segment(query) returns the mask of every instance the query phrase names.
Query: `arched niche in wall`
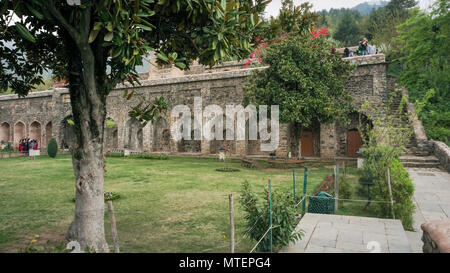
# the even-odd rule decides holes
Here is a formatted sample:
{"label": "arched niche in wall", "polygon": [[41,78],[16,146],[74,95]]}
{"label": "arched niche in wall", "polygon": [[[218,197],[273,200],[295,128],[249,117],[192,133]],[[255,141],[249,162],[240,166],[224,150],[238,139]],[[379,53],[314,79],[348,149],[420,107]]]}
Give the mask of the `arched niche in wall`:
{"label": "arched niche in wall", "polygon": [[118,148],[118,127],[116,122],[111,118],[107,118],[106,123],[105,138],[105,142],[106,148]]}

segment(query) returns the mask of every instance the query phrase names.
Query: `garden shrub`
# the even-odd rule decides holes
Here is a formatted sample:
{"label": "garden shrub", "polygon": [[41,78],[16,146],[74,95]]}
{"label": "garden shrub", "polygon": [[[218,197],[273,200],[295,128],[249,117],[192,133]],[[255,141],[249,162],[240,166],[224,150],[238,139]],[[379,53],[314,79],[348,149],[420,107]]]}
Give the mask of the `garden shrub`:
{"label": "garden shrub", "polygon": [[[393,159],[389,167],[390,171],[391,181],[392,196],[394,203],[394,213],[396,219],[400,219],[405,229],[409,230],[413,230],[413,213],[415,209],[415,206],[413,202],[414,186],[406,170],[399,159]],[[391,203],[375,203],[374,209],[377,215],[387,218],[392,215],[391,207]],[[374,194],[374,198],[377,200],[390,200],[389,195],[388,187],[375,187]],[[387,182],[387,178],[378,182],[380,183]]]}
{"label": "garden shrub", "polygon": [[[297,224],[295,204],[292,197],[289,193],[282,192],[278,190],[272,190],[272,237],[273,251],[278,251],[281,247],[289,245],[289,243],[300,239],[303,235],[303,231],[293,232]],[[260,200],[253,191],[251,186],[247,180],[242,184],[240,203],[244,210],[246,222],[246,233],[256,244],[266,232],[269,227],[269,215],[268,190],[264,189],[264,197]],[[256,250],[264,253],[270,251],[270,247],[269,243],[270,237],[268,232],[261,241]]]}
{"label": "garden shrub", "polygon": [[119,193],[115,192],[106,192],[105,191],[104,196],[105,201],[115,200],[120,198],[121,197]]}
{"label": "garden shrub", "polygon": [[[369,120],[372,120],[372,126],[366,125],[365,128],[360,126],[359,130],[362,134],[363,143],[363,155],[364,161],[363,166],[360,170],[360,180],[361,187],[360,191],[367,194],[368,186],[370,190],[369,200],[381,201],[383,202],[368,202],[365,207],[366,210],[371,205],[377,217],[386,218],[395,218],[401,220],[404,228],[408,230],[412,230],[412,220],[415,207],[412,200],[414,192],[414,187],[411,180],[399,159],[400,156],[407,150],[406,145],[408,143],[413,132],[410,125],[408,113],[405,109],[408,98],[397,89],[394,89],[383,107],[371,107],[367,101],[362,105],[361,112],[367,114]],[[392,198],[395,203],[391,206],[388,181],[388,170],[390,171],[391,177],[391,186]],[[392,208],[393,207],[394,215],[392,213]]]}
{"label": "garden shrub", "polygon": [[[119,199],[122,196],[119,193],[115,192],[105,192],[104,195],[104,200],[107,201]],[[72,202],[75,202],[76,200],[75,196],[73,199],[72,197]]]}
{"label": "garden shrub", "polygon": [[326,192],[329,194],[334,195],[334,175],[330,176],[326,176],[326,177],[316,188],[313,193],[313,195],[315,195],[320,192]]}
{"label": "garden shrub", "polygon": [[[339,199],[351,199],[352,195],[353,195],[353,191],[351,186],[347,179],[345,174],[340,176],[339,177]],[[344,205],[344,201],[339,201],[339,206],[343,207]]]}
{"label": "garden shrub", "polygon": [[168,160],[169,158],[170,157],[166,154],[135,154],[128,156],[128,158],[143,159],[147,159],[164,160]]}
{"label": "garden shrub", "polygon": [[119,153],[107,152],[106,155],[106,157],[124,157],[124,153]]}
{"label": "garden shrub", "polygon": [[360,191],[367,196],[367,183],[371,183],[369,200],[384,201],[380,203],[378,202],[370,203],[377,217],[384,218],[393,218],[391,207],[387,176],[387,172],[388,166],[391,177],[391,184],[392,198],[394,202],[394,210],[395,218],[401,220],[405,229],[409,230],[413,230],[412,224],[413,214],[415,206],[412,200],[414,192],[414,186],[405,168],[397,157],[389,158],[394,153],[395,155],[395,148],[379,146],[372,149],[370,153],[366,151],[363,152],[364,160],[364,164],[360,171],[360,179],[361,187]]}
{"label": "garden shrub", "polygon": [[48,144],[48,148],[47,149],[49,157],[54,158],[56,157],[58,149],[57,143],[55,139],[53,138],[51,138]]}

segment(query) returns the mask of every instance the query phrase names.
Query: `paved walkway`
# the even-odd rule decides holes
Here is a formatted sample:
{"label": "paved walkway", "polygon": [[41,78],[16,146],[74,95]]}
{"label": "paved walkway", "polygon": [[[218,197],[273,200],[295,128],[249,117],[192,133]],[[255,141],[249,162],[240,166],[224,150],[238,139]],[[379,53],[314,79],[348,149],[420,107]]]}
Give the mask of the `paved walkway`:
{"label": "paved walkway", "polygon": [[414,199],[416,206],[416,211],[414,215],[414,221],[413,225],[415,232],[407,232],[407,235],[414,252],[422,252],[422,247],[423,243],[421,240],[422,232],[420,225],[426,221],[450,218],[450,174],[444,171],[437,169],[409,168],[407,170],[413,180],[415,187]]}
{"label": "paved walkway", "polygon": [[305,235],[302,239],[283,248],[280,252],[289,253],[345,253],[358,252],[367,253],[373,251],[368,246],[379,244],[381,253],[397,253],[422,252],[423,243],[421,240],[422,232],[420,225],[426,221],[450,218],[450,174],[439,169],[407,168],[415,186],[414,201],[417,208],[414,214],[414,232],[404,231],[401,222],[397,220],[362,217],[306,213],[295,230],[305,230]]}
{"label": "paved walkway", "polygon": [[307,213],[302,219],[296,229],[305,231],[305,236],[300,240],[282,249],[280,253],[371,253],[374,249],[370,247],[379,245],[379,252],[384,253],[410,253],[412,250],[407,237],[399,220],[337,215]]}

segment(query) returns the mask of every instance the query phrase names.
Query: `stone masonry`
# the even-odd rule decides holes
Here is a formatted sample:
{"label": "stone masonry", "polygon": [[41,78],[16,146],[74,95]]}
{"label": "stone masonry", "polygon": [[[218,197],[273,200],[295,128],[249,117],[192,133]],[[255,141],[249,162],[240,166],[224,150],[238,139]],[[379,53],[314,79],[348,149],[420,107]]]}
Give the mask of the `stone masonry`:
{"label": "stone masonry", "polygon": [[[182,71],[168,68],[160,69],[152,69],[139,86],[133,87],[120,85],[107,97],[107,118],[116,124],[111,128],[107,128],[105,141],[106,147],[115,150],[129,149],[138,152],[184,153],[206,155],[218,153],[218,148],[223,145],[229,145],[234,156],[250,155],[257,156],[266,156],[269,152],[261,152],[259,148],[259,140],[232,141],[222,140],[183,140],[176,142],[171,138],[170,126],[174,121],[167,115],[144,127],[128,117],[128,111],[143,99],[149,100],[163,95],[171,106],[185,104],[193,111],[195,97],[201,97],[203,106],[214,104],[221,106],[225,110],[225,105],[240,105],[244,96],[243,87],[254,69],[264,69],[264,67],[244,68],[242,63],[231,62],[211,69],[198,65],[193,65],[190,71]],[[69,148],[73,135],[71,127],[66,121],[71,118],[70,97],[66,88],[56,88],[53,90],[30,93],[26,98],[20,98],[16,95],[8,95],[0,96],[0,140],[13,143],[16,147],[19,139],[26,136],[37,139],[41,147],[45,149],[50,138],[54,137],[61,148]],[[375,107],[381,106],[389,91],[386,74],[386,62],[383,54],[372,55],[349,58],[347,60],[357,66],[350,76],[346,86],[354,99],[355,112],[351,117],[351,124],[343,125],[338,122],[334,124],[319,124],[313,131],[314,156],[329,158],[347,155],[347,134],[349,130],[355,130],[359,121],[364,118],[356,112],[366,100]],[[285,157],[290,150],[289,125],[280,124],[279,145],[276,151],[277,156]],[[135,94],[131,100],[125,100],[122,96],[124,89],[134,90]]]}

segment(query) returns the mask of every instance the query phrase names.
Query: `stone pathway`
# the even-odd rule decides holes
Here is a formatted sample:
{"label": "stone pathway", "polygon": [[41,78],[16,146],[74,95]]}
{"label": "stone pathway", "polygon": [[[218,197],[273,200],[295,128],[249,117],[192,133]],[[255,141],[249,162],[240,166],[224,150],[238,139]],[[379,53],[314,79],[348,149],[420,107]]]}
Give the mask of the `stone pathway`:
{"label": "stone pathway", "polygon": [[450,174],[439,169],[425,168],[407,168],[415,186],[414,201],[417,208],[414,214],[414,232],[404,231],[402,223],[398,220],[349,216],[306,213],[295,230],[305,230],[305,236],[300,240],[282,249],[280,253],[350,253],[354,252],[367,253],[372,251],[367,244],[379,244],[381,253],[399,253],[422,252],[423,243],[421,240],[422,232],[420,225],[426,221],[450,218]]}
{"label": "stone pathway", "polygon": [[283,248],[279,253],[370,253],[373,249],[370,245],[379,245],[379,252],[384,253],[410,253],[412,250],[405,232],[400,221],[398,220],[363,217],[322,214],[306,213],[295,230],[305,230],[305,235],[302,239]]}
{"label": "stone pathway", "polygon": [[415,187],[414,199],[416,206],[416,211],[414,215],[414,220],[413,225],[415,232],[407,232],[407,235],[414,252],[422,252],[422,247],[423,243],[421,240],[422,232],[420,225],[426,221],[450,218],[450,174],[444,171],[438,169],[408,168],[407,170],[413,180]]}

